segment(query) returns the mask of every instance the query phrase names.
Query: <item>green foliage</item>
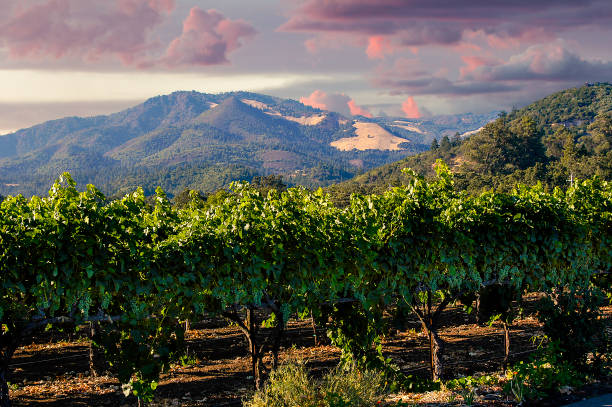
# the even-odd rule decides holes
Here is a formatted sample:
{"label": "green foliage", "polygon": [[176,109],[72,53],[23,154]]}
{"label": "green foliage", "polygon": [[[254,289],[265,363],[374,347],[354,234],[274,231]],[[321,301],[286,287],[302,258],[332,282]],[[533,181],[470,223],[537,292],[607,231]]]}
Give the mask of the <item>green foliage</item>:
{"label": "green foliage", "polygon": [[543,329],[546,336],[558,346],[558,357],[570,364],[575,369],[582,372],[587,372],[602,367],[600,363],[587,364],[587,355],[591,353],[598,359],[609,349],[609,339],[606,334],[606,327],[600,307],[606,304],[605,296],[598,290],[594,288],[580,288],[556,291],[543,299],[538,312],[538,318],[543,324]]}
{"label": "green foliage", "polygon": [[469,138],[467,142],[462,146],[465,156],[473,163],[473,168],[476,172],[491,175],[499,175],[508,174],[518,170],[523,170],[532,166],[544,158],[543,146],[540,142],[542,135],[537,129],[534,121],[525,116],[514,122],[509,123],[506,116],[503,115],[495,121],[486,125],[479,133]]}
{"label": "green foliage", "polygon": [[251,186],[259,190],[260,193],[265,196],[270,190],[274,189],[279,192],[281,192],[287,189],[287,185],[283,181],[282,176],[274,175],[269,175],[267,176],[257,176],[253,178],[251,182]]}
{"label": "green foliage", "polygon": [[476,387],[486,385],[495,385],[499,383],[499,379],[495,376],[487,375],[483,375],[479,376],[467,376],[456,379],[449,380],[444,383],[445,387],[450,390],[455,390],[470,387]]}
{"label": "green foliage", "polygon": [[191,205],[199,206],[203,206],[207,198],[202,192],[186,188],[181,192],[179,194],[175,195],[172,201],[174,206],[179,209],[183,209]]}
{"label": "green foliage", "polygon": [[[380,339],[380,327],[377,329],[362,309],[360,303],[354,302],[335,305],[330,315],[331,320],[327,327],[327,333],[331,340],[332,344],[343,350],[342,351],[341,361],[346,364],[356,363],[359,367],[366,368],[380,368],[385,364],[385,360],[382,354]],[[382,317],[378,315],[378,317],[371,318],[380,322]]]}
{"label": "green foliage", "polygon": [[377,405],[381,398],[385,393],[385,379],[382,373],[372,370],[358,370],[354,365],[343,368],[338,367],[327,374],[320,380],[316,380],[309,377],[304,364],[284,364],[278,369],[272,372],[265,388],[257,392],[248,400],[244,402],[245,407],[369,407]]}
{"label": "green foliage", "polygon": [[306,407],[317,406],[318,398],[317,390],[308,376],[308,373],[303,364],[284,364],[277,369],[272,371],[264,389],[255,393],[252,398],[244,403],[245,407],[294,407],[302,406]]}
{"label": "green foliage", "polygon": [[549,342],[545,347],[541,347],[537,352],[531,355],[527,361],[522,361],[511,367],[508,381],[504,387],[504,391],[508,394],[513,395],[518,402],[540,398],[550,394],[565,386],[578,386],[584,383],[584,376],[578,373],[570,362],[566,361],[561,354],[561,350],[557,342]]}
{"label": "green foliage", "polygon": [[557,126],[551,126],[553,124],[577,127],[579,131],[583,129],[599,114],[612,111],[612,84],[606,83],[598,83],[596,84],[588,84],[577,88],[573,88],[561,91],[546,97],[524,108],[514,111],[509,115],[511,119],[524,116],[530,116],[535,122],[538,127],[550,126],[545,132],[552,134]]}
{"label": "green foliage", "polygon": [[460,393],[466,405],[469,406],[473,405],[475,394],[474,384],[470,378],[464,378],[455,379],[447,383],[446,387],[451,390],[458,390]]}
{"label": "green foliage", "polygon": [[478,376],[479,377],[468,376],[450,380],[444,383],[445,388],[453,392],[458,392],[462,397],[465,404],[469,406],[473,405],[476,395],[477,388],[481,386],[487,386],[499,384],[499,380],[497,377],[488,375]]}
{"label": "green foliage", "polygon": [[335,201],[342,206],[352,192],[381,193],[390,187],[406,184],[407,180],[402,174],[403,168],[412,168],[419,174],[428,178],[436,177],[432,166],[439,158],[452,165],[457,188],[476,195],[485,190],[509,191],[518,183],[533,185],[541,183],[550,191],[556,186],[566,188],[570,183],[569,179],[588,178],[596,175],[605,180],[612,181],[612,135],[611,130],[612,116],[612,84],[597,84],[559,92],[519,110],[504,114],[485,126],[481,131],[463,140],[449,140],[430,150],[372,170],[357,176],[353,180],[329,187]]}
{"label": "green foliage", "polygon": [[161,373],[170,367],[171,362],[178,360],[186,360],[182,358],[184,347],[183,329],[177,324],[170,324],[163,320],[140,315],[126,315],[120,323],[107,326],[93,338],[95,345],[103,350],[105,358],[116,373],[118,378],[124,385],[124,390],[131,389],[134,395],[145,402],[151,402]]}
{"label": "green foliage", "polygon": [[389,384],[389,389],[393,391],[400,391],[416,393],[420,393],[440,390],[441,386],[441,381],[432,381],[431,379],[420,376],[409,374],[403,374],[398,369],[394,372],[390,373],[387,366],[386,373]]}
{"label": "green foliage", "polygon": [[437,150],[440,146],[438,142],[437,138],[434,138],[431,144],[430,149],[431,150]]}
{"label": "green foliage", "polygon": [[601,289],[610,293],[612,265],[612,183],[604,181],[596,177],[589,180],[575,182],[573,187],[568,190],[566,199],[569,207],[580,222],[586,224],[588,229],[588,238],[593,259],[596,263],[592,266],[600,272],[594,278],[595,284]]}
{"label": "green foliage", "polygon": [[[565,286],[569,289],[585,286],[598,271],[611,269],[611,184],[598,178],[577,182],[567,191],[547,192],[542,186],[520,187],[506,193],[489,192],[476,196],[456,192],[451,171],[441,163],[437,164],[438,178],[431,183],[411,173],[409,182],[379,195],[354,195],[346,208],[340,209],[320,190],[314,192],[299,188],[263,193],[243,182],[210,197],[205,204],[175,209],[161,189],[157,189],[151,204],[146,203],[142,189],[110,202],[92,186],[80,193],[67,173],[54,184],[46,198],[8,197],[0,205],[0,321],[3,326],[2,351],[7,363],[25,333],[55,325],[73,326],[92,320],[102,325],[96,340],[122,383],[144,401],[150,400],[161,372],[184,355],[182,321],[206,314],[225,315],[259,307],[270,308],[275,320],[271,329],[282,328],[292,315],[313,315],[317,318],[332,317],[329,327],[334,342],[342,348],[346,366],[357,362],[359,369],[384,371],[390,387],[423,388],[428,384],[403,376],[382,355],[380,336],[384,331],[383,310],[400,301],[418,311],[431,302],[448,303],[458,295],[498,285],[511,293]],[[490,305],[489,313],[504,312]]]}
{"label": "green foliage", "polygon": [[320,391],[324,396],[330,407],[352,406],[359,407],[367,407],[375,405],[381,398],[384,394],[387,386],[385,376],[382,372],[371,369],[360,369],[355,366],[337,368],[324,377],[320,386]]}

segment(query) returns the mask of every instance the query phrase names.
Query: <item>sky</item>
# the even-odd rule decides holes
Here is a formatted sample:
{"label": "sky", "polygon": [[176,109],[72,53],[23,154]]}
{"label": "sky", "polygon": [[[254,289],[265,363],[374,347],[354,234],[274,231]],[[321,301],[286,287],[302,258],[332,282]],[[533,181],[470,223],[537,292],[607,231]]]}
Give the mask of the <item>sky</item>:
{"label": "sky", "polygon": [[299,100],[312,106],[358,116],[389,115],[415,119],[433,115],[506,110],[521,106],[556,91],[590,82],[612,82],[612,0],[158,0],[0,0],[0,134],[59,117],[107,114],[135,105],[151,97],[179,90],[194,90],[211,93],[246,90]]}

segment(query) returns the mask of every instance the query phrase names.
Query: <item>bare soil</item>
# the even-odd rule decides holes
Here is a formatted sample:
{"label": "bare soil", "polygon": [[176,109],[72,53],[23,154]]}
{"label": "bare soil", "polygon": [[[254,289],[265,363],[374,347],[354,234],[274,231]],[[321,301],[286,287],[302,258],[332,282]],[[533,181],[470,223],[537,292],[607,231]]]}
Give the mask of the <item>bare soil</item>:
{"label": "bare soil", "polygon": [[[108,375],[93,377],[89,375],[88,359],[89,343],[86,338],[62,333],[47,333],[33,338],[31,343],[20,348],[12,361],[10,374],[11,394],[15,406],[75,407],[80,406],[136,406],[138,401],[132,396],[125,398],[118,380]],[[176,366],[162,376],[153,406],[241,406],[241,400],[249,395],[253,387],[246,341],[238,329],[219,319],[210,319],[192,325],[187,337],[189,353],[198,361],[191,366]],[[499,373],[503,354],[503,331],[500,325],[484,326],[476,324],[458,307],[449,307],[443,314],[441,336],[446,342],[445,367],[448,378],[485,373]],[[405,373],[429,377],[429,348],[427,336],[421,332],[419,322],[409,318],[400,330],[390,333],[383,341],[383,350]],[[281,360],[303,359],[314,374],[320,374],[339,363],[340,350],[328,344],[315,346],[310,320],[289,322],[281,353]],[[530,296],[526,314],[511,327],[511,363],[526,358],[535,348],[533,338],[541,334],[539,323],[530,310],[539,297]],[[441,405],[456,406],[461,405],[461,397],[446,391],[390,395],[388,401],[402,401],[408,405],[437,406]],[[536,403],[541,406],[558,406],[590,396],[612,392],[612,377]],[[513,406],[517,404],[503,394],[499,386],[483,387],[477,391],[476,405],[497,406]],[[604,310],[609,323],[608,328],[612,336],[612,306]],[[264,360],[269,367],[271,359],[269,355]],[[317,335],[325,336],[320,329]]]}

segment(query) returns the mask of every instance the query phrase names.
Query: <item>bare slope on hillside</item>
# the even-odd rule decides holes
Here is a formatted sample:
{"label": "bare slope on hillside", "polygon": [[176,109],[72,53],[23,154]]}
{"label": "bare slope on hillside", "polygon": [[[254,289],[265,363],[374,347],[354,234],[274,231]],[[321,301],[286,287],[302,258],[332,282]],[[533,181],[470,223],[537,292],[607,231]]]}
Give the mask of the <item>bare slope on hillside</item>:
{"label": "bare slope on hillside", "polygon": [[400,144],[408,142],[406,139],[395,136],[376,123],[362,122],[354,122],[356,136],[339,139],[331,143],[332,146],[343,151],[350,151],[354,149],[359,150],[367,150],[371,149],[395,151],[401,150]]}

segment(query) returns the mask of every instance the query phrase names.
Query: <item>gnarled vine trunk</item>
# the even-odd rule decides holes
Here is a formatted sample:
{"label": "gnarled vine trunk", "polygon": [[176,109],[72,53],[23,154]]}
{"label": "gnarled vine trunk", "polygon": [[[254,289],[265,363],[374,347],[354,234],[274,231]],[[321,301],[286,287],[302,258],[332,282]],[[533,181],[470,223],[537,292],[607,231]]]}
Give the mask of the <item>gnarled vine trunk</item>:
{"label": "gnarled vine trunk", "polygon": [[277,314],[277,324],[274,331],[274,336],[272,348],[273,357],[273,361],[272,368],[274,369],[278,368],[279,360],[279,354],[281,343],[282,337],[284,333],[284,322],[282,313],[278,312]]}
{"label": "gnarled vine trunk", "polygon": [[503,328],[504,332],[504,350],[503,371],[505,372],[508,366],[510,349],[510,345],[509,326],[507,322],[506,321],[502,321]]}
{"label": "gnarled vine trunk", "polygon": [[276,302],[267,304],[277,318],[277,323],[271,335],[265,338],[258,335],[260,322],[257,318],[255,305],[246,307],[246,317],[242,319],[237,308],[223,313],[225,317],[236,324],[245,336],[247,340],[251,357],[251,366],[254,382],[254,386],[256,390],[260,389],[263,383],[262,375],[266,369],[263,360],[266,348],[270,349],[273,357],[272,368],[277,368],[279,361],[279,355],[282,337],[285,333],[283,316],[280,310],[280,305]]}
{"label": "gnarled vine trunk", "polygon": [[101,372],[102,359],[103,359],[93,342],[99,328],[99,322],[90,322],[89,325],[90,330],[89,335],[90,335],[89,354],[89,372],[92,377],[97,377]]}
{"label": "gnarled vine trunk", "polygon": [[8,380],[9,364],[12,357],[18,346],[21,336],[16,334],[17,330],[15,326],[11,326],[8,330],[2,332],[0,336],[0,407],[11,407],[10,395],[8,385]]}
{"label": "gnarled vine trunk", "polygon": [[443,360],[443,356],[445,349],[445,343],[438,333],[438,326],[440,318],[442,312],[451,301],[453,299],[449,296],[445,297],[434,310],[432,302],[432,293],[428,290],[426,303],[422,305],[422,310],[416,302],[416,301],[411,304],[412,309],[418,317],[424,330],[427,334],[429,338],[430,348],[430,363],[432,380],[436,381],[441,379],[444,375]]}
{"label": "gnarled vine trunk", "polygon": [[4,359],[1,361],[0,372],[0,407],[11,407],[11,403],[7,380],[8,366],[8,362],[7,364]]}
{"label": "gnarled vine trunk", "polygon": [[248,307],[246,311],[246,325],[248,329],[247,336],[251,355],[252,369],[255,389],[258,390],[261,388],[262,380],[261,378],[262,358],[257,342],[257,335],[258,325],[256,319],[255,312],[253,307]]}

